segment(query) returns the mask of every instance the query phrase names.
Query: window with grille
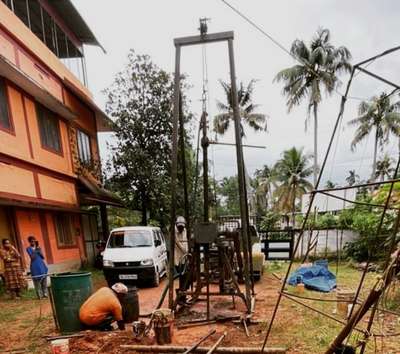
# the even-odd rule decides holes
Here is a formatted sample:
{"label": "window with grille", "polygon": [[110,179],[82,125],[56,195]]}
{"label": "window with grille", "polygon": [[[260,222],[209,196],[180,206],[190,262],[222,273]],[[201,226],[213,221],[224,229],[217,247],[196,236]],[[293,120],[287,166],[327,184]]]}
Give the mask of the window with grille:
{"label": "window with grille", "polygon": [[38,122],[40,134],[41,142],[43,147],[59,153],[61,153],[62,149],[60,135],[59,121],[55,114],[46,108],[39,104],[37,104],[37,110]]}
{"label": "window with grille", "polygon": [[87,134],[80,130],[77,130],[77,140],[79,157],[80,161],[84,163],[90,163],[92,159],[91,155],[90,138]]}
{"label": "window with grille", "polygon": [[12,126],[9,114],[8,107],[8,101],[7,96],[6,87],[3,80],[0,80],[0,127],[7,130],[12,130]]}
{"label": "window with grille", "polygon": [[76,243],[73,231],[74,230],[72,217],[67,214],[55,214],[54,218],[56,231],[57,243],[60,247],[71,246],[75,246]]}

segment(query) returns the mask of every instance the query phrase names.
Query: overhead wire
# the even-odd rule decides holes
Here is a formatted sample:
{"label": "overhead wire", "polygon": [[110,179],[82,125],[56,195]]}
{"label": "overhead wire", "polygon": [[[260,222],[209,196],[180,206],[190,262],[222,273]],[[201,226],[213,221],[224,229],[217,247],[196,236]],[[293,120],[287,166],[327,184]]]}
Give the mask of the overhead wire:
{"label": "overhead wire", "polygon": [[[264,30],[261,26],[256,23],[241,11],[235,7],[226,0],[220,0],[228,7],[252,26],[272,42],[279,48],[294,59],[304,65],[309,67],[310,70],[314,72],[315,75],[319,76],[317,72],[310,68],[308,63],[301,58],[295,55],[276,39],[271,35]],[[379,58],[391,51],[396,50],[397,46],[396,48],[385,51],[368,62],[365,63],[364,68],[366,68],[371,65]],[[366,98],[347,95],[346,99],[350,99],[369,102],[372,98]],[[332,175],[333,168],[333,164],[335,160],[339,141],[339,136],[338,136],[334,153],[334,157],[332,161],[332,164],[330,176]],[[344,97],[342,93],[335,87],[334,92],[342,98]],[[361,72],[360,70],[353,74],[353,78],[357,77]],[[398,90],[396,89],[386,96],[389,97],[395,93]],[[341,119],[340,125],[342,125],[343,117]],[[363,62],[358,64],[359,66],[364,64]],[[340,83],[344,83],[339,79],[338,79]],[[363,164],[363,158],[361,162]],[[361,170],[361,164],[360,167]]]}
{"label": "overhead wire", "polygon": [[[257,29],[267,37],[274,43],[282,49],[287,53],[293,57],[292,53],[289,53],[284,46],[283,46],[268,34],[260,27],[234,7],[225,0],[220,0],[225,4]],[[280,298],[279,298],[276,306],[274,312],[271,322],[269,326],[268,331],[263,344],[262,351],[263,351],[269,335],[272,325],[272,323],[276,313]],[[381,54],[373,58],[358,64],[358,66],[367,63],[367,65],[371,65],[376,59],[384,55],[384,53],[388,53],[394,50],[394,48]],[[348,84],[348,87],[346,92],[346,96],[341,95],[342,99],[342,112],[345,99],[348,98],[347,96],[351,80],[353,79],[354,73],[354,67],[353,69],[352,76]],[[362,287],[365,273],[364,273],[357,290],[356,299]],[[382,225],[383,219],[385,215],[385,211],[384,211],[381,218],[377,233],[379,233]],[[393,182],[387,199],[386,204],[388,203],[393,187]],[[350,338],[355,326],[352,326],[351,331],[347,337],[347,341]],[[399,167],[400,159],[397,163],[396,172]],[[286,274],[285,283],[289,272],[290,266]],[[321,176],[321,173],[318,180],[319,183]],[[353,313],[354,305],[353,303],[352,311]],[[362,353],[365,347],[364,344],[362,351]],[[327,156],[329,152],[329,148],[328,147]],[[299,57],[294,59],[299,60]],[[296,250],[298,245],[297,244],[295,248]],[[355,324],[358,320],[354,322]],[[309,210],[307,214],[308,216]]]}
{"label": "overhead wire", "polygon": [[[310,64],[306,62],[301,58],[295,55],[276,39],[271,35],[264,30],[261,26],[254,22],[251,18],[235,7],[226,0],[221,0],[225,5],[247,22],[267,38],[283,51],[290,56],[295,60],[308,67],[315,75],[319,76],[319,74],[312,69],[309,65]],[[369,101],[371,98],[365,98],[347,95],[347,99],[350,99],[364,101]],[[364,67],[365,68],[373,63],[379,58],[384,55],[387,51],[385,52],[375,58],[371,61],[367,63]],[[333,91],[341,97],[345,96],[336,88]],[[355,77],[359,75],[361,71],[359,71],[352,76]],[[341,83],[344,83],[339,79],[337,80]]]}

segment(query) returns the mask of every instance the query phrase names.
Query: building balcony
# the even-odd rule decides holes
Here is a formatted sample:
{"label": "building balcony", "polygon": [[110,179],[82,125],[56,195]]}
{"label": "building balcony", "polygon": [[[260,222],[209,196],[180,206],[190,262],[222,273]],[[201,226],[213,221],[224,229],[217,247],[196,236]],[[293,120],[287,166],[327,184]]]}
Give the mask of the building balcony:
{"label": "building balcony", "polygon": [[[27,20],[17,10],[16,6],[12,12],[11,7],[20,2],[16,0],[0,0],[0,75],[14,83],[42,104],[65,119],[70,120],[76,119],[76,112],[73,112],[65,101],[66,90],[71,91],[95,113],[96,124],[98,132],[106,132],[111,130],[111,125],[109,119],[104,113],[94,102],[90,92],[68,67],[72,65],[66,65],[67,55],[73,56],[69,59],[75,58],[76,53],[75,49],[70,51],[68,45],[56,47],[59,57],[54,52],[37,34],[34,24],[34,17],[30,17],[32,31],[26,24]],[[70,13],[72,4],[66,0],[56,2],[59,6],[68,4],[66,14]],[[38,0],[29,0],[29,7]],[[85,31],[81,29],[81,35],[85,35]],[[57,22],[53,21],[54,27]],[[88,42],[89,38],[84,41]]]}
{"label": "building balcony", "polygon": [[87,87],[87,80],[83,44],[99,45],[97,40],[73,5],[70,0],[60,0],[55,2],[35,0],[1,0],[8,9],[5,10],[13,13],[25,26],[34,35],[68,68],[68,70]]}

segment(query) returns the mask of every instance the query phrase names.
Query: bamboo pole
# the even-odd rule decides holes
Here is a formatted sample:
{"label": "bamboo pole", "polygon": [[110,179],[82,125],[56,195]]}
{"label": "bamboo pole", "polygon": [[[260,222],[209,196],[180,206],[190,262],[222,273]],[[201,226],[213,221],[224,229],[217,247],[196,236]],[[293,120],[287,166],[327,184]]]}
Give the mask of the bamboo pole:
{"label": "bamboo pole", "polygon": [[[190,349],[190,348],[186,346],[162,345],[121,345],[120,348],[124,349],[128,349],[134,351],[142,353],[184,353],[184,351]],[[261,349],[260,347],[245,347],[241,348],[237,347],[220,347],[216,349],[214,353],[233,354],[237,353],[240,354],[259,354]],[[274,348],[264,348],[264,353],[275,354],[285,354],[287,350],[284,348]],[[210,349],[210,347],[199,347],[193,352],[198,353],[207,353]]]}
{"label": "bamboo pole", "polygon": [[227,334],[227,332],[224,332],[222,336],[220,336],[214,345],[211,347],[207,353],[208,354],[212,354],[212,353],[216,352],[216,351],[226,336]]}
{"label": "bamboo pole", "polygon": [[190,348],[184,352],[184,354],[188,354],[196,350],[201,343],[205,341],[205,340],[216,332],[216,329],[213,329],[207,334],[201,338]]}

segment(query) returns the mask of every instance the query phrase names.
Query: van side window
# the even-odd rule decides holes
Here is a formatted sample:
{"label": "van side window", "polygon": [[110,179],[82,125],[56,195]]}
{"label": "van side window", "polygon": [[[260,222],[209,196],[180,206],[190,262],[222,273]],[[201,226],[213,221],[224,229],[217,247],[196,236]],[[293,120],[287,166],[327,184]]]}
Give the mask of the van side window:
{"label": "van side window", "polygon": [[165,240],[163,234],[159,229],[158,232],[160,239],[163,244],[165,244]]}
{"label": "van side window", "polygon": [[157,243],[154,241],[158,240],[161,241],[158,234],[157,230],[153,230],[153,233],[154,243]]}

